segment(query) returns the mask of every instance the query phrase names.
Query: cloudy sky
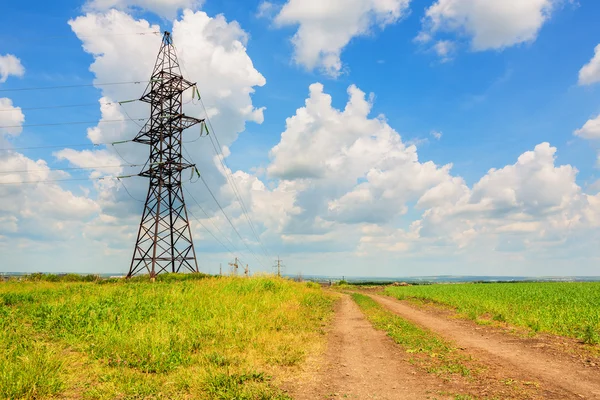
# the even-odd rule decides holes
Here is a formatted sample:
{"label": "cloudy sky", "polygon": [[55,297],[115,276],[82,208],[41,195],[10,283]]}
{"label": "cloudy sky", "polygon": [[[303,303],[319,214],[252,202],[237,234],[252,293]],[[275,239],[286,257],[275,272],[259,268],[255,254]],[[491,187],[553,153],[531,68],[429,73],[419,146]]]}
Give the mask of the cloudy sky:
{"label": "cloudy sky", "polygon": [[185,77],[199,84],[203,105],[186,93],[185,113],[201,118],[208,116],[221,146],[217,152],[196,127],[184,132],[185,148],[207,182],[206,186],[185,174],[184,185],[200,269],[211,274],[238,255],[255,272],[269,270],[279,254],[290,273],[357,276],[474,275],[600,275],[600,2],[587,0],[107,0],[35,1],[2,3],[0,23],[0,271],[61,271],[123,273],[128,270],[148,183],[137,174],[148,155],[148,146],[133,143],[111,144],[133,138],[149,114],[148,105],[138,102],[118,103],[139,98],[152,71],[163,30],[171,30]]}

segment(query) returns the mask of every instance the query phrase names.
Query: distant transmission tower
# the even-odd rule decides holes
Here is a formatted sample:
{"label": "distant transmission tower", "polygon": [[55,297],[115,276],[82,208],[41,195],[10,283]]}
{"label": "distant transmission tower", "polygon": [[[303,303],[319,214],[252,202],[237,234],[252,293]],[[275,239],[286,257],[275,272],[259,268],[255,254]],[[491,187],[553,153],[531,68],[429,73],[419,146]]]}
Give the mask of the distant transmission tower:
{"label": "distant transmission tower", "polygon": [[228,263],[228,265],[232,267],[232,275],[237,276],[238,274],[239,264],[238,259],[236,256],[235,259],[233,263]]}
{"label": "distant transmission tower", "polygon": [[272,268],[277,268],[277,276],[280,277],[281,275],[281,269],[286,267],[282,264],[281,263],[283,260],[280,259],[278,255],[277,264]]}
{"label": "distant transmission tower", "polygon": [[183,170],[193,167],[182,155],[182,130],[205,121],[184,115],[182,109],[182,92],[196,85],[183,78],[170,33],[165,31],[161,46],[149,84],[140,100],[151,105],[151,117],[133,141],[149,145],[150,154],[143,171],[138,175],[149,178],[149,188],[142,216],[128,277],[146,270],[152,278],[163,272],[199,272],[181,184],[181,175]]}

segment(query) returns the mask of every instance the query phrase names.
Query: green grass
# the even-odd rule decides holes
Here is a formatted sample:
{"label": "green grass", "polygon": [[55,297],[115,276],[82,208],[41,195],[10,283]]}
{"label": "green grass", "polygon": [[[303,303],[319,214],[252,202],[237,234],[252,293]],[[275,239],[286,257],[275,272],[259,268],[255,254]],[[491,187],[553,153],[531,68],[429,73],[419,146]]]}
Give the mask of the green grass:
{"label": "green grass", "polygon": [[383,307],[369,296],[357,293],[352,293],[352,298],[375,328],[384,331],[406,352],[410,355],[409,361],[415,366],[444,380],[458,383],[462,388],[456,389],[451,393],[442,391],[437,393],[446,396],[451,395],[457,400],[463,400],[480,398],[496,400],[502,398],[539,398],[537,391],[538,386],[525,381],[521,381],[511,376],[499,375],[477,360],[473,358],[467,353],[456,348],[454,344],[445,340],[433,332],[409,322]]}
{"label": "green grass", "polygon": [[352,298],[359,306],[367,318],[376,328],[384,331],[408,353],[413,355],[411,361],[428,372],[443,376],[448,376],[456,374],[466,377],[471,376],[472,372],[468,364],[469,358],[459,353],[454,346],[429,330],[422,329],[385,309],[370,297],[357,293],[352,293]]}
{"label": "green grass", "polygon": [[151,283],[141,279],[131,282],[51,282],[47,280],[9,281],[0,285],[0,398],[140,398],[273,399],[289,398],[277,387],[277,379],[285,377],[323,342],[320,330],[332,311],[333,298],[317,288],[276,278],[180,278],[173,276]]}
{"label": "green grass", "polygon": [[482,319],[499,321],[530,329],[535,332],[546,332],[580,339],[591,344],[597,344],[600,340],[600,283],[501,283],[497,284],[455,284],[403,287],[386,287],[385,293],[399,299],[420,299],[452,306],[460,313],[474,320]]}

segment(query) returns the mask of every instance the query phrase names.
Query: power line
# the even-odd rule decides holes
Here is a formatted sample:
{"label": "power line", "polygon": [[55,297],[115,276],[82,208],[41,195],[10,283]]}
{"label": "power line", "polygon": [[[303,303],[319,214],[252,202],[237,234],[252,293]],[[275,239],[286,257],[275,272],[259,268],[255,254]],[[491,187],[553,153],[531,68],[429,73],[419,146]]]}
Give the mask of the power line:
{"label": "power line", "polygon": [[[121,36],[136,35],[141,36],[146,35],[159,34],[162,32],[156,31],[151,31],[149,32],[140,32],[118,33],[96,33],[92,34],[80,35],[75,34],[75,37],[80,39],[83,38],[95,37],[104,36]],[[42,40],[64,38],[73,38],[73,34],[65,35],[47,35],[25,36],[15,36],[10,39],[12,41],[18,40],[19,41],[25,41]]]}
{"label": "power line", "polygon": [[[265,254],[265,256],[270,257],[261,240],[248,213],[247,207],[245,205],[234,180],[224,162],[224,158],[213,142],[211,135],[208,135],[214,150],[224,170],[227,182],[231,186],[236,197],[241,207],[243,213],[253,233]],[[193,90],[195,89],[205,114],[206,118],[220,149],[221,147],[218,138],[210,120],[208,113],[196,85],[194,85]],[[186,73],[188,72],[182,59],[181,65]],[[176,48],[174,46],[175,52],[177,52]]]}
{"label": "power line", "polygon": [[69,108],[82,107],[102,105],[112,105],[121,104],[118,102],[107,102],[105,103],[95,102],[93,103],[87,103],[64,105],[45,106],[27,107],[20,107],[4,108],[0,108],[0,112],[19,111],[24,111],[39,110],[48,109]]}
{"label": "power line", "polygon": [[193,195],[184,185],[184,188],[189,195],[202,212],[215,228],[229,243],[234,249],[237,252],[239,252],[243,254],[240,250],[236,248],[235,244],[229,239],[227,235],[225,235],[217,225],[213,222],[208,214]]}
{"label": "power line", "polygon": [[64,89],[73,88],[88,87],[109,86],[135,84],[147,83],[151,81],[145,80],[139,81],[118,82],[98,83],[83,84],[71,85],[64,85],[54,86],[36,87],[14,88],[0,89],[0,92],[23,91],[42,90]]}
{"label": "power line", "polygon": [[0,171],[0,174],[25,173],[34,172],[50,171],[48,172],[57,171],[82,170],[102,169],[109,168],[135,167],[139,167],[142,164],[131,164],[129,165],[123,165],[101,166],[79,167],[55,168],[44,169],[24,170]]}
{"label": "power line", "polygon": [[148,118],[141,118],[135,119],[128,119],[104,120],[97,121],[99,120],[93,121],[80,121],[66,122],[50,123],[30,124],[20,125],[0,126],[0,129],[5,128],[22,128],[29,127],[52,126],[66,125],[89,124],[105,123],[122,122],[127,122],[146,121]]}
{"label": "power line", "polygon": [[202,223],[200,219],[196,217],[194,213],[190,210],[187,211],[192,215],[192,216],[219,244],[230,254],[235,257],[235,254],[222,242]]}
{"label": "power line", "polygon": [[[69,144],[52,145],[38,146],[22,147],[10,148],[0,148],[0,151],[11,151],[19,150],[42,149],[56,148],[73,147],[89,147],[106,146],[111,145],[113,146],[130,142],[133,140],[125,140],[123,141],[112,142],[104,143],[91,143]],[[130,164],[132,163],[125,161]]]}
{"label": "power line", "polygon": [[210,134],[209,136],[212,146],[221,164],[225,173],[226,179],[232,188],[235,196],[239,203],[243,213],[253,233],[261,247],[266,257],[269,257],[268,252],[265,248],[261,240],[249,215],[248,210],[239,192],[239,189],[236,184],[235,180],[231,174],[220,149],[222,148],[217,136],[216,132],[213,127],[204,104],[200,95],[198,94],[199,99],[204,111],[212,132],[218,145],[218,150]]}
{"label": "power line", "polygon": [[220,204],[212,191],[204,179],[202,175],[199,176],[201,180],[209,192],[211,196],[216,203],[223,214],[231,226],[234,231],[248,250],[263,267],[264,268],[263,263],[259,260],[254,252],[248,245],[232,222],[228,215],[225,212],[223,208]]}
{"label": "power line", "polygon": [[70,147],[93,147],[105,145],[110,145],[113,143],[84,143],[82,144],[68,144],[56,145],[34,146],[27,147],[5,148],[0,148],[0,151],[10,151],[20,150],[43,149],[57,148]]}
{"label": "power line", "polygon": [[48,183],[55,182],[78,181],[87,181],[100,180],[118,178],[111,176],[104,177],[98,177],[78,178],[58,179],[40,180],[32,181],[10,182],[0,182],[0,185],[12,185],[25,184]]}
{"label": "power line", "polygon": [[121,178],[119,177],[117,177],[117,179],[121,184],[130,198],[141,203],[144,203],[144,201],[138,199],[133,196],[129,191],[124,183],[123,183]]}
{"label": "power line", "polygon": [[[68,108],[81,107],[97,105],[103,103],[94,102],[96,103],[87,103],[68,105],[43,106],[33,107],[20,107],[4,108],[0,108],[0,112],[21,111],[25,111],[38,110],[47,109]],[[112,104],[110,103],[104,103],[107,104]]]}

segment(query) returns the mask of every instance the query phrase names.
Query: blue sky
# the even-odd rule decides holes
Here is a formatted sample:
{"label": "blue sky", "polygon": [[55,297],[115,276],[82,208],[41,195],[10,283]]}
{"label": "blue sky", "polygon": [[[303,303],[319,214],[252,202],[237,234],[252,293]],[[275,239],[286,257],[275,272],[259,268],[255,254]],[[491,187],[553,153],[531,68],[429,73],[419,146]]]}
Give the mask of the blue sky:
{"label": "blue sky", "polygon": [[[112,176],[137,172],[135,168],[56,171],[61,168],[95,167],[143,162],[147,154],[142,145],[125,145],[117,155],[112,146],[91,146],[92,139],[103,143],[132,138],[140,127],[131,122],[96,124],[99,119],[128,119],[122,107],[101,112],[98,103],[134,99],[140,96],[144,85],[96,86],[44,90],[40,87],[142,80],[150,76],[158,35],[133,35],[145,22],[173,31],[186,76],[198,82],[233,174],[258,228],[267,256],[253,236],[206,140],[193,141],[188,148],[247,244],[240,242],[203,186],[188,186],[208,214],[206,218],[188,198],[188,207],[202,219],[192,223],[201,268],[210,273],[239,254],[255,271],[268,270],[276,254],[282,255],[291,273],[361,275],[489,274],[500,275],[597,275],[600,203],[597,167],[600,105],[600,53],[593,51],[600,42],[600,3],[562,0],[390,0],[332,1],[325,6],[318,1],[89,0],[4,4],[0,19],[0,96],[5,112],[0,111],[0,126],[24,125],[22,129],[0,130],[0,150],[1,171],[38,170],[0,175],[0,183],[62,178],[79,180],[0,186],[5,205],[0,205],[0,247],[6,255],[0,271],[126,272],[147,183],[142,177],[123,180],[134,200]],[[148,110],[135,103],[123,107],[132,118],[144,118]],[[201,225],[232,247],[229,254]],[[202,117],[204,111],[190,104],[185,112]],[[52,105],[79,105],[52,109],[30,109]],[[45,125],[80,121],[88,124]],[[85,179],[107,176],[103,181]]]}

